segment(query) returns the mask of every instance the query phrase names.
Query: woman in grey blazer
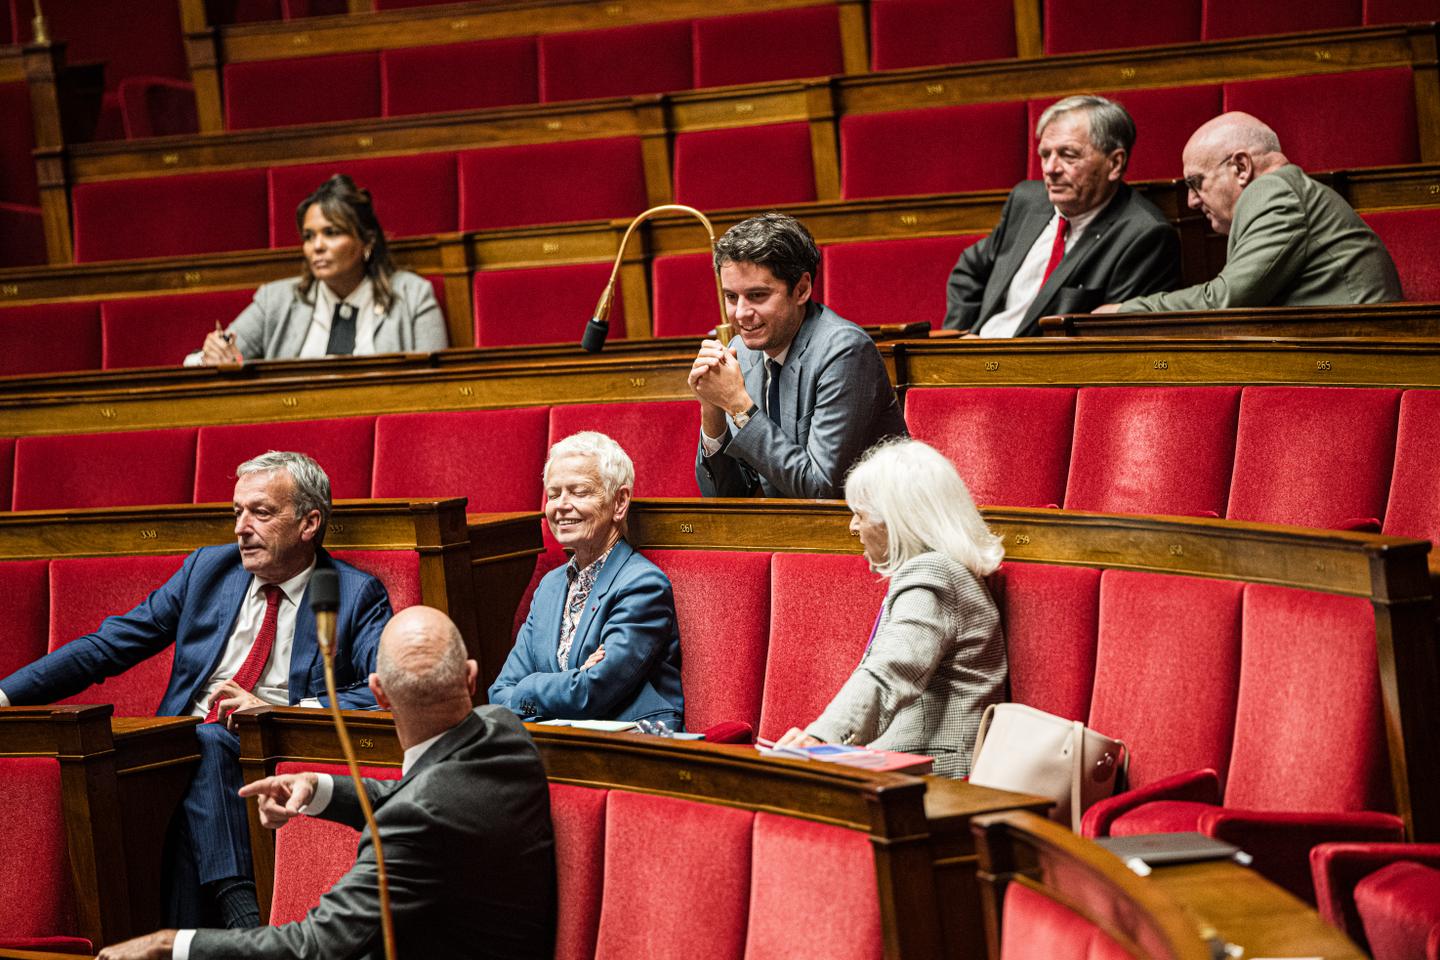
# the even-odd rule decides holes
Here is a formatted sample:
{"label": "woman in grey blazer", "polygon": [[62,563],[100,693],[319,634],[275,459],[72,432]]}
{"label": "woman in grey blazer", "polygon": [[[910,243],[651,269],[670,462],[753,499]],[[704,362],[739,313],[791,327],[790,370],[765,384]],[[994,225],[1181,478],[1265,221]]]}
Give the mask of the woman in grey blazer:
{"label": "woman in grey blazer", "polygon": [[448,329],[429,282],[410,272],[398,270],[389,253],[384,232],[375,215],[369,191],[357,188],[349,176],[337,173],[299,204],[296,217],[302,240],[302,268],[299,280],[280,280],[260,286],[252,303],[223,331],[211,331],[200,350],[186,357],[186,366],[242,363],[246,360],[440,350],[448,346]]}
{"label": "woman in grey blazer", "polygon": [[820,716],[804,730],[793,728],[778,743],[808,745],[824,742],[861,745],[933,756],[935,773],[952,777],[965,776],[984,708],[1005,699],[1007,660],[999,613],[982,578],[997,569],[1004,555],[1000,538],[990,532],[953,465],[931,447],[917,440],[885,440],[866,453],[847,477],[845,493],[852,512],[851,531],[859,536],[872,569],[889,579],[889,586],[863,659]]}

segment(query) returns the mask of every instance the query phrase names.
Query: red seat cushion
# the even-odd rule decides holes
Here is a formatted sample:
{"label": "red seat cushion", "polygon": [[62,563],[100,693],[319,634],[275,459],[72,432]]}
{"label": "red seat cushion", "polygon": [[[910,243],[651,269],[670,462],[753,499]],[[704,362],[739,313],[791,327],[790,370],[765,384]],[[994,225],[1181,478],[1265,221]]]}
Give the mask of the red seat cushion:
{"label": "red seat cushion", "polygon": [[871,325],[927,321],[938,330],[945,316],[947,279],[963,250],[982,237],[978,235],[955,236],[826,245],[822,251],[822,272],[826,277],[826,303],[839,314],[861,325]]}
{"label": "red seat cushion", "polygon": [[235,470],[240,464],[269,450],[292,450],[304,453],[316,460],[330,479],[332,499],[369,497],[371,493],[375,417],[353,417],[305,421],[288,421],[201,427],[198,432],[194,503],[231,502],[236,481]]}
{"label": "red seat cushion", "polygon": [[35,158],[32,153],[34,149],[34,134],[28,85],[23,80],[11,83],[0,83],[0,201],[7,201],[28,205],[37,205],[39,201]]}
{"label": "red seat cushion", "polygon": [[993,596],[1001,612],[1004,635],[1006,639],[1011,700],[1069,719],[1085,721],[1090,713],[1099,625],[1100,571],[1092,568],[1007,561],[989,580]]}
{"label": "red seat cushion", "polygon": [[[321,818],[296,817],[275,833],[275,879],[270,912],[270,925],[278,926],[302,919],[354,864],[360,833],[343,824]],[[283,761],[276,765],[276,774],[311,771],[349,778],[348,768],[342,764],[324,764]],[[361,766],[361,775],[367,778],[386,780],[400,779],[400,768]]]}
{"label": "red seat cushion", "polygon": [[1425,960],[1427,944],[1434,942],[1440,927],[1440,870],[1419,863],[1400,861],[1382,868],[1359,882],[1355,888],[1355,899],[1374,960]]}
{"label": "red seat cushion", "polygon": [[851,114],[842,118],[840,126],[842,196],[847,199],[999,189],[1007,189],[1023,178],[1026,167],[1026,111],[1023,102],[1009,102],[940,107],[871,114]]}
{"label": "red seat cushion", "polygon": [[863,556],[776,554],[772,558],[770,632],[759,735],[774,740],[793,727],[803,727],[818,717],[859,663],[885,593],[887,583],[870,571]]}
{"label": "red seat cushion", "polygon": [[1363,20],[1364,24],[1412,23],[1433,21],[1440,17],[1440,13],[1434,0],[1363,0]]}
{"label": "red seat cushion", "polygon": [[[754,814],[749,811],[680,799],[610,790],[606,818],[604,888],[607,892],[602,907],[595,960],[629,960],[636,957],[711,960],[740,957],[744,948],[751,877],[751,842]],[[703,891],[704,909],[696,909],[690,897],[646,894],[663,890]]]}
{"label": "red seat cushion", "polygon": [[[128,613],[179,569],[185,557],[176,555],[55,559],[50,564],[50,603],[49,650],[56,649],[96,630],[107,616]],[[114,704],[114,716],[154,716],[169,682],[174,646],[169,646],[117,675],[102,681],[61,702],[83,704]]]}
{"label": "red seat cushion", "polygon": [[554,831],[558,906],[555,960],[589,960],[594,956],[602,906],[605,862],[605,826],[608,791],[551,782],[549,786],[551,813]]}
{"label": "red seat cushion", "polygon": [[536,224],[633,217],[648,206],[639,138],[620,137],[612,139],[533,144],[468,151],[459,154],[460,230],[472,231]]}
{"label": "red seat cushion", "polygon": [[694,58],[694,86],[705,87],[827,76],[844,73],[838,9],[834,4],[696,19],[693,26]]}
{"label": "red seat cushion", "polygon": [[[679,133],[675,138],[675,201],[704,210],[808,203],[817,198],[809,125],[802,122]],[[746,176],[735,175],[742,168]]]}
{"label": "red seat cushion", "polygon": [[[911,435],[935,447],[954,462],[977,504],[1034,507],[1058,506],[1064,501],[1077,395],[1074,388],[913,388],[906,393],[905,417]],[[1011,456],[1012,450],[1025,450],[1025,456]]]}
{"label": "red seat cushion", "polygon": [[1145,803],[1118,817],[1111,823],[1109,834],[1113,836],[1130,836],[1155,833],[1198,832],[1201,817],[1218,809],[1210,804],[1188,801],[1154,801]]}
{"label": "red seat cushion", "polygon": [[550,408],[549,445],[584,429],[599,431],[614,439],[629,455],[635,467],[635,497],[698,497],[693,456],[677,455],[677,444],[686,437],[699,438],[699,405],[691,400],[631,403],[559,405]]}
{"label": "red seat cushion", "polygon": [[1239,387],[1163,387],[1081,387],[1077,398],[1073,447],[1064,503],[1065,509],[1115,513],[1220,516],[1225,510],[1235,452],[1235,435],[1240,399]]}
{"label": "red seat cushion", "polygon": [[534,37],[525,36],[452,44],[384,50],[379,53],[383,115],[393,116],[480,109],[538,101],[537,51]]}
{"label": "red seat cushion", "polygon": [[671,579],[683,650],[682,675],[685,703],[685,723],[689,730],[702,731],[716,723],[729,720],[759,728],[770,617],[771,555],[764,553],[715,551],[652,550],[644,554]]}
{"label": "red seat cushion", "polygon": [[[8,676],[16,670],[38,659],[47,652],[46,639],[50,615],[48,562],[43,560],[15,560],[0,562],[0,596],[6,597],[6,616],[0,630],[0,677]],[[9,929],[1,923],[0,929]]]}
{"label": "red seat cushion", "polygon": [[17,440],[15,454],[14,510],[25,510],[192,503],[196,441],[196,428],[177,429],[97,434],[24,437]]}
{"label": "red seat cushion", "polygon": [[60,303],[0,308],[0,375],[8,376],[82,370],[99,370],[101,363],[101,323],[95,303],[77,303]]}
{"label": "red seat cushion", "polygon": [[0,267],[16,267],[46,264],[48,255],[41,212],[38,206],[0,202]]}
{"label": "red seat cushion", "polygon": [[424,602],[420,568],[420,554],[414,549],[393,550],[330,550],[333,557],[376,577],[385,586],[392,610],[398,611]]}
{"label": "red seat cushion", "polygon": [[[862,832],[758,811],[755,817],[752,859],[752,877],[745,960],[786,960],[800,956],[812,960],[880,960],[884,953],[874,861],[875,854],[868,836]],[[795,923],[797,915],[807,917],[806,923]]]}
{"label": "red seat cushion", "polygon": [[388,237],[401,237],[449,232],[456,230],[458,194],[454,153],[429,153],[373,159],[277,167],[268,170],[270,197],[270,246],[278,248],[297,246],[301,240],[296,221],[297,206],[333,174],[341,172],[349,174],[358,186],[371,192],[373,208]]}
{"label": "red seat cushion", "polygon": [[1017,882],[1011,882],[1005,888],[999,960],[1091,960],[1090,946],[1099,931],[1091,921],[1040,892]]}
{"label": "red seat cushion", "polygon": [[75,253],[78,262],[174,256],[266,247],[269,230],[266,178],[262,169],[180,175],[171,177],[76,184],[72,191]]}
{"label": "red seat cushion", "polygon": [[651,265],[653,314],[652,325],[655,337],[684,336],[703,336],[715,328],[720,319],[712,256],[708,253],[659,255],[654,258]]}
{"label": "red seat cushion", "polygon": [[1432,208],[1411,209],[1364,213],[1362,217],[1380,238],[1394,261],[1400,276],[1405,299],[1415,301],[1440,301],[1440,266],[1432,254],[1440,235],[1440,212]]}
{"label": "red seat cushion", "polygon": [[1050,55],[1093,50],[1104,50],[1164,44],[1192,42],[1200,38],[1201,0],[1176,0],[1158,5],[1139,0],[1125,0],[1107,5],[1104,16],[1097,16],[1096,8],[1083,0],[1045,0],[1043,10],[1045,52]]}
{"label": "red seat cushion", "polygon": [[[223,70],[226,123],[229,130],[261,128],[377,117],[381,115],[379,56],[374,51],[327,56],[225,64]],[[296,95],[299,90],[312,95]]]}
{"label": "red seat cushion", "polygon": [[[1170,775],[1196,769],[1213,768],[1224,778],[1232,743],[1237,688],[1240,676],[1242,582],[1111,570],[1101,577],[1099,635],[1093,696],[1088,724],[1104,734],[1124,740],[1131,752],[1130,783],[1138,788]],[[1157,704],[1184,705],[1184,709],[1157,709]],[[1157,634],[1155,623],[1166,624],[1163,634]]]}
{"label": "red seat cushion", "polygon": [[215,329],[216,322],[227,326],[253,299],[253,289],[237,290],[108,301],[101,304],[99,312],[103,343],[103,364],[106,369],[171,365],[178,365],[187,354],[200,348],[207,334]]}
{"label": "red seat cushion", "polygon": [[[1309,171],[1410,163],[1420,161],[1413,76],[1408,66],[1375,70],[1235,82],[1224,85],[1224,110],[1250,112],[1275,129],[1287,158]],[[1334,103],[1351,104],[1351,109],[1335,110]]]}
{"label": "red seat cushion", "polygon": [[950,0],[879,0],[870,4],[871,67],[873,71],[1015,57],[1014,4],[1006,0],[977,0],[958,4]]}
{"label": "red seat cushion", "polygon": [[1434,455],[1440,448],[1440,390],[1409,390],[1401,397],[1393,475],[1391,479],[1383,532],[1390,535],[1414,537],[1440,543],[1440,458]]}
{"label": "red seat cushion", "polygon": [[545,458],[548,423],[548,408],[534,408],[382,415],[376,419],[372,495],[378,497],[468,497],[468,512],[530,511],[537,509],[541,498],[541,474]]}
{"label": "red seat cushion", "polygon": [[[1356,519],[1382,519],[1393,461],[1400,391],[1387,389],[1297,387],[1245,387],[1242,393],[1227,518],[1311,527],[1339,528]],[[1314,451],[1326,451],[1323,457],[1313,456]]]}
{"label": "red seat cushion", "polygon": [[198,114],[193,84],[164,77],[131,77],[121,81],[118,88],[122,123],[126,139],[130,140],[156,136],[187,135],[198,133]]}
{"label": "red seat cushion", "polygon": [[0,872],[0,930],[4,938],[44,938],[76,933],[77,926],[67,844],[60,764],[52,757],[0,757],[0,799],[6,811],[6,828],[0,832],[0,860],[11,867]]}
{"label": "red seat cushion", "polygon": [[[1222,90],[1219,84],[1151,89],[1123,90],[1102,94],[1123,105],[1136,124],[1137,136],[1126,172],[1126,179],[1131,182],[1156,179],[1177,179],[1183,174],[1182,152],[1191,135],[1202,124],[1221,112]],[[1045,109],[1059,98],[1052,97],[1030,101],[1028,106],[1031,137],[1028,174],[1032,180],[1042,177],[1034,129]]]}
{"label": "red seat cushion", "polygon": [[1279,34],[1356,25],[1361,23],[1361,0],[1321,0],[1303,5],[1269,4],[1258,7],[1239,0],[1203,0],[1202,39],[1209,40],[1233,37]]}
{"label": "red seat cushion", "polygon": [[[481,347],[564,342],[578,343],[610,276],[611,266],[608,262],[548,267],[476,271],[473,282],[474,344]],[[618,283],[609,318],[609,338],[620,339],[626,336],[623,304]]]}
{"label": "red seat cushion", "polygon": [[693,86],[691,21],[683,20],[540,36],[537,41],[540,95],[542,102],[627,96],[683,90]]}

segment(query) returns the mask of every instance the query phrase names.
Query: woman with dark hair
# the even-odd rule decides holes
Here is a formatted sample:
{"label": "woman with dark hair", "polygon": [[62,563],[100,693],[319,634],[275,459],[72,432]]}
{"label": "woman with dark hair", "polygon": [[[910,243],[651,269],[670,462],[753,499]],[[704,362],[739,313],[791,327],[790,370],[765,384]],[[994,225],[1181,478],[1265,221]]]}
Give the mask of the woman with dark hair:
{"label": "woman with dark hair", "polygon": [[298,206],[296,218],[302,241],[303,258],[300,279],[275,281],[259,287],[251,304],[223,331],[209,333],[201,350],[187,356],[186,365],[212,365],[250,360],[440,350],[448,346],[447,328],[430,283],[415,274],[395,268],[383,230],[375,216],[369,192],[356,187],[349,176],[336,173]]}

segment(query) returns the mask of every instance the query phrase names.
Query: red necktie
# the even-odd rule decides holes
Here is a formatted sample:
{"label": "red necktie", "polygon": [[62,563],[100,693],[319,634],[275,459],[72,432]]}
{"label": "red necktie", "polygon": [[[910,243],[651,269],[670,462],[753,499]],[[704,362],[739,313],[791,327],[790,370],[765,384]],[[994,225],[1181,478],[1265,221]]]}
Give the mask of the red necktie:
{"label": "red necktie", "polygon": [[1042,286],[1061,261],[1065,253],[1065,246],[1069,225],[1069,221],[1063,216],[1059,216],[1057,229],[1049,261],[1048,261],[1042,281]]}
{"label": "red necktie", "polygon": [[[244,662],[233,678],[235,683],[248,692],[253,690],[261,675],[272,651],[277,631],[279,604],[284,595],[278,585],[268,584],[262,587],[266,600],[266,609],[260,629]],[[218,720],[219,698],[215,697],[204,722],[209,723]]]}

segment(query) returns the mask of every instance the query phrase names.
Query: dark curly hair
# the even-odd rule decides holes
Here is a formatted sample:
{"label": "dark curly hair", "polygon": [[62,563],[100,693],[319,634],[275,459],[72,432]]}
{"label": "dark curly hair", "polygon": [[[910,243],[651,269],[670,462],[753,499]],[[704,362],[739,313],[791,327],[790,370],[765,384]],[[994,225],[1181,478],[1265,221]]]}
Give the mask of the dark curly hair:
{"label": "dark curly hair", "polygon": [[714,265],[717,272],[727,263],[753,263],[767,268],[792,291],[803,275],[809,273],[814,283],[820,260],[820,254],[812,236],[804,225],[793,217],[776,212],[769,212],[742,221],[731,227],[715,244]]}

